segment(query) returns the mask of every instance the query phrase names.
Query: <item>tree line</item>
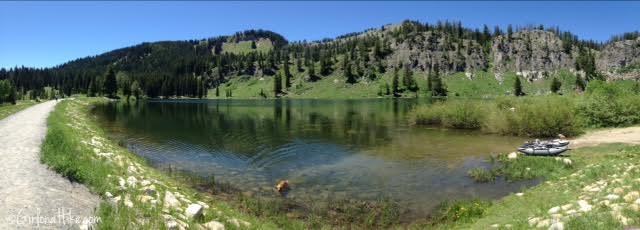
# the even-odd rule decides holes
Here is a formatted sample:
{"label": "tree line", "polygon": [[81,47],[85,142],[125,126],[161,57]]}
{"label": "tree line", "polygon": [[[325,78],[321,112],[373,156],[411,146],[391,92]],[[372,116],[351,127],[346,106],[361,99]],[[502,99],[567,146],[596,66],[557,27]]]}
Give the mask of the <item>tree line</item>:
{"label": "tree line", "polygon": [[[362,81],[373,81],[392,68],[395,80],[381,91],[383,95],[397,95],[403,92],[415,92],[419,90],[412,73],[415,63],[402,63],[392,66],[386,59],[393,51],[391,47],[403,42],[410,44],[424,31],[447,36],[444,47],[459,47],[462,40],[472,40],[481,45],[483,52],[488,52],[494,37],[501,36],[508,37],[521,30],[532,29],[546,30],[558,34],[569,53],[574,47],[580,47],[576,69],[585,71],[585,80],[599,77],[594,65],[592,49],[598,49],[603,45],[597,42],[580,40],[574,35],[555,27],[546,29],[542,26],[491,28],[485,25],[482,29],[465,28],[460,22],[441,21],[433,24],[414,21],[406,21],[396,27],[387,26],[315,42],[289,42],[279,34],[263,30],[250,30],[237,33],[231,36],[222,36],[199,40],[169,41],[146,43],[119,49],[95,56],[81,58],[50,68],[15,67],[10,69],[0,69],[0,80],[9,81],[16,95],[43,96],[45,87],[50,87],[62,95],[78,94],[135,97],[206,97],[209,89],[216,89],[216,95],[220,94],[218,86],[237,76],[262,76],[279,78],[273,89],[274,95],[283,96],[292,85],[294,73],[304,74],[304,80],[312,82],[335,73],[341,74],[347,84],[355,84]],[[271,40],[275,49],[265,52],[231,53],[223,51],[223,44],[246,41],[254,41],[261,38]],[[427,91],[437,96],[446,96],[446,88],[440,79],[440,72],[452,68],[431,63],[436,69],[427,69],[428,74]],[[401,69],[403,78],[395,77]],[[624,38],[638,35],[628,34]]]}

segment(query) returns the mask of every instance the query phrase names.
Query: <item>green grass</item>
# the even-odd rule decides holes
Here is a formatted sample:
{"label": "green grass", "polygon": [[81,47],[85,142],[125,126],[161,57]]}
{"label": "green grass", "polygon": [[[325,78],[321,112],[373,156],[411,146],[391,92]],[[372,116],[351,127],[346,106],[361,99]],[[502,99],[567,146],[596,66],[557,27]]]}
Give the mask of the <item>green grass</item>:
{"label": "green grass", "polygon": [[[390,95],[385,95],[385,89],[386,85],[392,86],[392,69],[383,73],[376,73],[377,79],[361,79],[355,84],[348,84],[340,69],[314,82],[310,82],[306,80],[308,76],[306,71],[298,72],[294,65],[290,65],[291,71],[293,76],[292,87],[285,89],[287,93],[285,97],[294,98],[311,98],[334,99],[390,97]],[[472,81],[462,73],[456,73],[444,76],[443,80],[449,92],[449,98],[493,98],[512,94],[516,73],[504,73],[502,82],[498,81],[492,72],[479,71],[474,73]],[[261,89],[269,98],[274,98],[273,89],[273,76],[266,76],[258,77],[244,75],[228,77],[228,81],[220,87],[220,97],[215,97],[215,89],[210,89],[208,98],[226,98],[224,91],[230,88],[233,92],[233,98],[263,98],[260,94]],[[524,91],[530,95],[545,95],[550,94],[550,87],[551,77],[557,77],[562,83],[561,92],[565,94],[574,94],[575,75],[563,70],[548,78],[534,82],[522,81]],[[426,79],[427,73],[416,71],[413,75],[420,89],[417,93],[408,91],[402,93],[403,97],[428,97],[425,91],[427,87]],[[402,83],[402,73],[399,78]],[[340,66],[339,62],[336,66]]]}
{"label": "green grass", "polygon": [[36,102],[30,101],[24,101],[20,100],[22,101],[17,101],[16,105],[12,105],[8,103],[2,104],[0,104],[0,120],[5,118],[11,115],[29,107],[36,104]]}
{"label": "green grass", "polygon": [[256,49],[252,49],[251,45],[251,41],[229,42],[224,42],[222,48],[225,53],[243,54],[253,52],[255,51],[260,52],[267,52],[273,50],[273,46],[272,42],[268,39],[261,39],[256,42]]}
{"label": "green grass", "polygon": [[[576,210],[578,200],[586,200],[589,204],[593,205],[593,209],[580,216],[568,217],[561,220],[567,229],[622,229],[622,224],[610,213],[615,209],[610,205],[598,204],[606,195],[614,193],[615,188],[625,190],[619,195],[622,197],[631,192],[640,190],[640,183],[636,180],[640,175],[640,170],[633,168],[640,166],[640,147],[614,144],[574,150],[570,152],[573,163],[571,167],[555,166],[561,169],[549,172],[550,167],[539,172],[547,171],[546,175],[547,181],[535,187],[522,190],[523,196],[511,195],[494,202],[484,211],[482,215],[469,218],[465,221],[444,222],[437,229],[487,229],[496,224],[503,228],[507,224],[511,225],[513,229],[530,229],[529,219],[535,217],[543,219],[550,219],[549,209],[571,203]],[[531,159],[519,158],[525,160],[518,163],[517,168],[529,167],[533,170],[538,167],[553,166],[555,158],[533,157]],[[620,213],[631,220],[630,224],[637,225],[639,211],[634,211],[630,204],[635,200],[625,201],[622,198],[611,203],[625,204]],[[602,180],[608,183],[598,192],[587,192],[584,188]],[[519,172],[524,170],[518,169],[512,171]]]}

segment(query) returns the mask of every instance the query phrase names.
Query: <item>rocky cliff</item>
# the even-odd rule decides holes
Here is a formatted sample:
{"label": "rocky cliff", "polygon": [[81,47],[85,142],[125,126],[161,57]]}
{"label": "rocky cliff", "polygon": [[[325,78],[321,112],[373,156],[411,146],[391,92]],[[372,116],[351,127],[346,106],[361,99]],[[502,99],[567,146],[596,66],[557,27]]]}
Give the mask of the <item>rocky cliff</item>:
{"label": "rocky cliff", "polygon": [[541,79],[547,76],[552,72],[562,69],[569,69],[571,70],[575,68],[573,53],[574,47],[566,50],[563,47],[563,42],[553,33],[539,30],[517,32],[510,36],[505,35],[494,38],[491,51],[493,60],[494,70],[496,77],[500,79],[503,73],[513,71],[529,80],[534,80]]}
{"label": "rocky cliff", "polygon": [[605,74],[610,79],[636,79],[640,78],[640,38],[636,38],[638,39],[615,42],[605,46],[600,52],[596,59],[596,66],[597,70]]}

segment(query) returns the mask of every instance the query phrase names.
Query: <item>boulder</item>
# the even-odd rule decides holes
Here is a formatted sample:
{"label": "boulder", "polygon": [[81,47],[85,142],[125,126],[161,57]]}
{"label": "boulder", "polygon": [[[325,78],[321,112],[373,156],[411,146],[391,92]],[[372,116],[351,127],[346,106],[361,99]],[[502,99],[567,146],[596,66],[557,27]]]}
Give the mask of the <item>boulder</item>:
{"label": "boulder", "polygon": [[548,214],[554,214],[558,213],[561,209],[561,207],[556,206],[554,207],[553,207],[548,210]]}
{"label": "boulder", "polygon": [[165,193],[164,200],[164,206],[169,208],[170,207],[175,208],[179,208],[180,206],[180,201],[178,201],[174,195],[170,191],[166,191]]}
{"label": "boulder", "polygon": [[203,213],[203,206],[202,206],[198,204],[190,204],[185,210],[185,214],[187,218],[198,218],[202,217]]}
{"label": "boulder", "polygon": [[137,179],[135,177],[131,176],[130,175],[127,179],[127,184],[132,187],[135,187],[137,182]]}

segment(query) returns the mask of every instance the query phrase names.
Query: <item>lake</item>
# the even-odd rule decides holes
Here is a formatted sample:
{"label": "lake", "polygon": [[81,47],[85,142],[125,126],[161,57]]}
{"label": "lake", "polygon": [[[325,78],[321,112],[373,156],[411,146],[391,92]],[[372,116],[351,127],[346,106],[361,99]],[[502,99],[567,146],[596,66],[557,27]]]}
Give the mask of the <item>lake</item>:
{"label": "lake", "polygon": [[420,101],[408,99],[326,100],[293,100],[202,100],[142,101],[135,103],[110,103],[96,107],[93,112],[110,135],[124,142],[129,149],[148,160],[152,166],[164,170],[178,170],[204,178],[213,178],[254,196],[275,196],[274,185],[281,179],[290,180],[293,189],[287,198],[320,202],[340,199],[373,200],[384,197],[396,201],[419,216],[428,213],[444,200],[477,198],[495,199],[535,184],[534,181],[511,183],[500,180],[490,183],[476,183],[466,175],[471,168],[488,166],[487,157],[493,154],[512,151],[523,142],[523,138],[487,135],[469,131],[456,131],[413,126],[408,124],[407,113]]}

